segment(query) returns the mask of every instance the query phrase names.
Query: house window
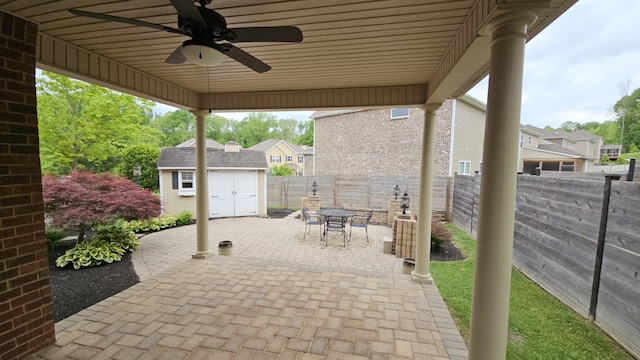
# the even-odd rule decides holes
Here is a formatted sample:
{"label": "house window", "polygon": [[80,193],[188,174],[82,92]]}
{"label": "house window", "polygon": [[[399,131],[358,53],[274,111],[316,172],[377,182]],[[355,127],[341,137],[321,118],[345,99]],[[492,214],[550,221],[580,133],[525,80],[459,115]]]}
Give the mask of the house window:
{"label": "house window", "polygon": [[521,133],[520,140],[520,148],[524,147],[523,146],[524,135],[522,134]]}
{"label": "house window", "polygon": [[392,108],[391,111],[391,119],[407,118],[409,115],[409,108]]}
{"label": "house window", "polygon": [[575,166],[574,162],[563,161],[561,166],[560,171],[567,172],[574,172]]}
{"label": "house window", "polygon": [[470,161],[460,161],[459,164],[458,174],[461,175],[470,175]]}
{"label": "house window", "polygon": [[304,161],[304,156],[298,156],[298,163],[303,163]]}
{"label": "house window", "polygon": [[178,179],[179,181],[178,192],[180,196],[191,196],[195,195],[195,185],[194,172],[180,172]]}
{"label": "house window", "polygon": [[292,162],[292,156],[288,155],[286,157],[286,162],[288,163]]}
{"label": "house window", "polygon": [[531,144],[532,140],[532,138],[530,135],[528,138],[528,144]]}
{"label": "house window", "polygon": [[270,162],[273,163],[281,163],[281,155],[270,155]]}
{"label": "house window", "polygon": [[545,171],[560,171],[560,162],[547,161],[542,163],[542,170]]}

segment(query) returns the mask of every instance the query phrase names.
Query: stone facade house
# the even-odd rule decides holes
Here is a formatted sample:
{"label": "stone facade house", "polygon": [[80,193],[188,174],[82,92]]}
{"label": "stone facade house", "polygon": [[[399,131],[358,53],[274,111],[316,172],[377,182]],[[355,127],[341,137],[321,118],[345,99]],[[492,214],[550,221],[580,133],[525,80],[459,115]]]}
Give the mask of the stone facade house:
{"label": "stone facade house", "polygon": [[[315,123],[315,175],[399,175],[418,176],[420,172],[423,130],[424,126],[424,111],[420,108],[395,108],[385,109],[338,111],[318,111],[311,115]],[[456,173],[470,175],[481,168],[486,105],[468,95],[460,98],[446,100],[437,112],[434,176],[451,176]]]}
{"label": "stone facade house", "polygon": [[270,171],[274,166],[286,164],[294,170],[296,175],[313,175],[313,162],[314,148],[307,146],[300,146],[285,140],[275,139],[268,139],[247,149],[259,151],[264,153]]}
{"label": "stone facade house", "polygon": [[603,141],[602,137],[595,135],[583,130],[568,132],[561,130],[550,131],[530,125],[525,125],[521,127],[520,138],[519,171],[529,174],[535,174],[537,168],[547,171],[589,172],[594,170],[594,166],[598,162]]}

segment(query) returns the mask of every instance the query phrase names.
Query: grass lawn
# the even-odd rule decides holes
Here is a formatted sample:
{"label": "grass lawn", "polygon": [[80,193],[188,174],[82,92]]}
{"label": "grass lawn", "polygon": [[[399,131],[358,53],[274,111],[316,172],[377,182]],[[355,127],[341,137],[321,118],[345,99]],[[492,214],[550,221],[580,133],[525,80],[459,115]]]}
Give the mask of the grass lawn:
{"label": "grass lawn", "polygon": [[[594,325],[543,290],[514,268],[512,272],[508,347],[507,352],[507,359],[521,360],[526,359],[634,359]],[[454,233],[454,241],[467,257],[465,261],[439,262],[432,262],[430,270],[440,292],[448,306],[462,336],[468,344],[469,334],[475,251],[475,240],[462,230],[448,224],[447,228]]]}

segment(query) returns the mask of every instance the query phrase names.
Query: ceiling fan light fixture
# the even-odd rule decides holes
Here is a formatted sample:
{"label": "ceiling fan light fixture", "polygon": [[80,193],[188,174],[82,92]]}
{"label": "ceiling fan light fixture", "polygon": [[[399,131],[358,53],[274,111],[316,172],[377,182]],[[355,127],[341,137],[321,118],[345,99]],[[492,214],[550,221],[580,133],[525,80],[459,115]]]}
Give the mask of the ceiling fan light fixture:
{"label": "ceiling fan light fixture", "polygon": [[200,66],[207,67],[215,66],[221,63],[225,59],[225,55],[217,49],[205,45],[195,44],[192,43],[183,45],[182,50],[185,57],[191,62]]}

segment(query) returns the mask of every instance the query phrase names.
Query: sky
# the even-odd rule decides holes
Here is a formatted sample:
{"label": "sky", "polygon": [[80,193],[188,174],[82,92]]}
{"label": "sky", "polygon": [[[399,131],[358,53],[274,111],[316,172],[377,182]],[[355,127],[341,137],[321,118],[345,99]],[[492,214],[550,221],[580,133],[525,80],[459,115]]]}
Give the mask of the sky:
{"label": "sky", "polygon": [[[612,106],[625,94],[620,85],[629,82],[628,94],[640,87],[640,36],[637,29],[637,22],[640,15],[640,0],[579,0],[575,5],[528,43],[525,50],[525,59],[521,123],[542,127],[546,126],[559,127],[565,120],[581,123],[592,121],[602,122],[613,119]],[[485,103],[489,79],[485,79],[468,92],[472,96]],[[293,111],[289,112],[273,112],[279,118],[292,118],[305,122],[313,111]],[[248,115],[242,112],[228,113],[219,112],[220,116],[240,120]],[[175,109],[163,105],[156,108],[156,112],[165,112]]]}

